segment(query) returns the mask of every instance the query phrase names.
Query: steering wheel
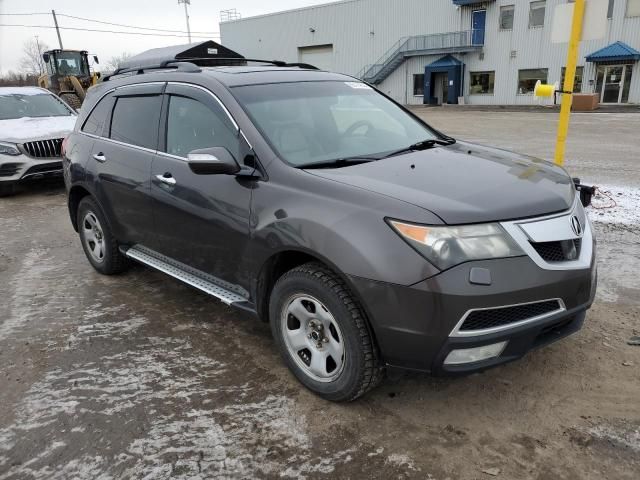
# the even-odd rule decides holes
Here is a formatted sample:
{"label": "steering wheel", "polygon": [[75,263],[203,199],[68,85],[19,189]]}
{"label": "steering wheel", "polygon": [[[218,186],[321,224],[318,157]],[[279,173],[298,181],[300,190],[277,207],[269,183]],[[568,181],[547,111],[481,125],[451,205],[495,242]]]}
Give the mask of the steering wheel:
{"label": "steering wheel", "polygon": [[354,123],[346,129],[342,136],[345,137],[350,136],[354,136],[354,133],[359,129],[363,127],[367,127],[366,132],[363,133],[363,136],[367,136],[375,130],[375,128],[372,123],[366,120],[359,120]]}

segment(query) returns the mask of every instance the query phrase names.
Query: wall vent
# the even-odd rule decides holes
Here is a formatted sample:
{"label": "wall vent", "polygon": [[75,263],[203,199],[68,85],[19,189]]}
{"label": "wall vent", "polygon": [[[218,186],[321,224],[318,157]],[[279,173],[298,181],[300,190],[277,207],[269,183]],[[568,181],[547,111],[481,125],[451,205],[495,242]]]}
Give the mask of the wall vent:
{"label": "wall vent", "polygon": [[516,58],[517,56],[517,52],[516,50],[512,50],[510,53],[510,58]]}

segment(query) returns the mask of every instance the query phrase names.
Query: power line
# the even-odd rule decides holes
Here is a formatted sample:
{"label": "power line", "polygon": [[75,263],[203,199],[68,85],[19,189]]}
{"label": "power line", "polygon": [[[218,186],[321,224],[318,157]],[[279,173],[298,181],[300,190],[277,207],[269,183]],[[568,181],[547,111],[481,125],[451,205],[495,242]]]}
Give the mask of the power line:
{"label": "power line", "polygon": [[[146,36],[167,37],[171,37],[188,38],[188,35],[152,33],[120,31],[108,30],[92,29],[73,27],[66,27],[60,26],[60,30],[66,30],[81,31],[103,33],[134,35]],[[42,25],[11,24],[0,24],[0,27],[13,27],[36,28],[56,29],[56,26]],[[195,38],[209,38],[212,36],[219,37],[219,33],[214,35],[206,36],[192,36]]]}
{"label": "power line", "polygon": [[[182,33],[187,34],[187,31],[167,29],[163,29],[123,24],[108,22],[89,18],[70,15],[61,13],[57,13],[57,16],[89,22],[134,29],[172,33]],[[7,13],[9,14],[0,13],[0,16],[33,16],[42,15],[51,16],[50,12],[45,13]],[[197,31],[199,32],[191,32],[196,34],[215,35],[219,34],[219,32]]]}
{"label": "power line", "polygon": [[[121,24],[108,22],[92,19],[64,14],[58,14],[58,16],[80,20],[90,22],[115,26],[145,30],[158,31],[164,32],[185,33],[189,33],[181,30],[161,29],[135,26],[131,25]],[[191,32],[198,34],[217,34],[220,32],[210,32],[203,31],[199,32]]]}

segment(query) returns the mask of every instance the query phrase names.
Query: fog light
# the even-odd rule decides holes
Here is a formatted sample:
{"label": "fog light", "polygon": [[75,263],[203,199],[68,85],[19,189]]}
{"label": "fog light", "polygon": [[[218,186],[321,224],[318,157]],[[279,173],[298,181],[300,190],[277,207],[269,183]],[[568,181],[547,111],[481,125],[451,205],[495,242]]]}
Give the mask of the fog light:
{"label": "fog light", "polygon": [[464,349],[459,349],[453,350],[449,353],[444,362],[445,365],[456,365],[477,362],[498,356],[502,353],[508,342],[504,340],[504,342],[497,343],[479,347]]}

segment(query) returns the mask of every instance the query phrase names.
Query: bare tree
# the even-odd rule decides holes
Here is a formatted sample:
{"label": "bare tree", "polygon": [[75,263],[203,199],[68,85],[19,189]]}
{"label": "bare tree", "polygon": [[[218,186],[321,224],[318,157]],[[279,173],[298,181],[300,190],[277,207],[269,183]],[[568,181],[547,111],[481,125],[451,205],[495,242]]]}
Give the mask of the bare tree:
{"label": "bare tree", "polygon": [[26,41],[23,46],[23,56],[20,61],[20,67],[23,72],[33,75],[42,75],[45,71],[45,64],[42,58],[42,53],[50,48],[48,46],[45,42],[40,41],[36,38],[32,38]]}
{"label": "bare tree", "polygon": [[105,66],[106,66],[107,70],[112,71],[114,71],[119,67],[120,63],[121,63],[127,60],[132,56],[129,52],[124,52],[119,55],[111,57],[107,62]]}

